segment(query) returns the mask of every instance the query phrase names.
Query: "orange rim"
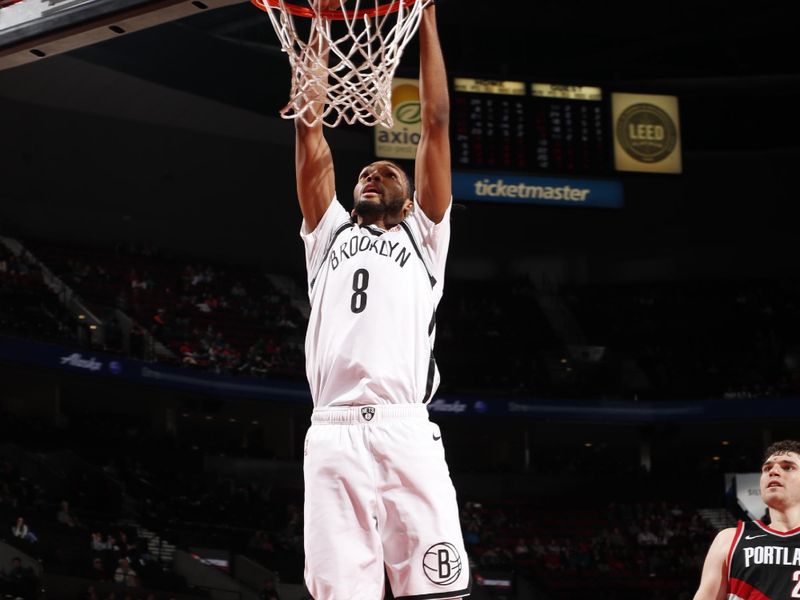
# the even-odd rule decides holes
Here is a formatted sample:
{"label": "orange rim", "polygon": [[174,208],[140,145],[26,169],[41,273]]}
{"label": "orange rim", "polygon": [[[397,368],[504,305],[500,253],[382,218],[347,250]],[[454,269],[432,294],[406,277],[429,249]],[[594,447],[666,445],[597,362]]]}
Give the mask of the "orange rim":
{"label": "orange rim", "polygon": [[[409,6],[420,0],[400,0],[379,6],[375,8],[360,9],[356,11],[325,10],[320,12],[319,16],[331,20],[358,19],[365,17],[383,16],[391,12],[395,12],[399,9],[401,4],[405,6]],[[274,8],[285,8],[286,11],[295,16],[310,18],[317,16],[318,14],[309,7],[305,7],[288,3],[282,3],[281,0],[251,0],[251,3],[263,11],[268,11],[267,4]]]}

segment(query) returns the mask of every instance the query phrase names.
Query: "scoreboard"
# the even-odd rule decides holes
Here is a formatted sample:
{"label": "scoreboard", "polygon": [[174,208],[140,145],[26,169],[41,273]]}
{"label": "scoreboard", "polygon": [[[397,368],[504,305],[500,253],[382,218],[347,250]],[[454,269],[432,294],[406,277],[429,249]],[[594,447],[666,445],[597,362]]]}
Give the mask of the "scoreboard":
{"label": "scoreboard", "polygon": [[[619,177],[621,173],[682,173],[678,97],[672,96],[616,92],[585,85],[568,85],[531,81],[480,79],[457,77],[451,81],[451,146],[453,197],[461,200],[620,209],[624,206],[624,186]],[[376,157],[414,159],[422,125],[407,119],[408,115],[419,115],[418,83],[403,79],[399,84],[393,129],[376,128]],[[403,102],[416,104],[411,111]],[[417,94],[407,93],[412,86]]]}
{"label": "scoreboard", "polygon": [[610,115],[601,89],[596,87],[464,78],[454,78],[452,103],[453,111],[453,166],[457,169],[573,175],[606,175],[611,172],[612,142],[609,130]]}

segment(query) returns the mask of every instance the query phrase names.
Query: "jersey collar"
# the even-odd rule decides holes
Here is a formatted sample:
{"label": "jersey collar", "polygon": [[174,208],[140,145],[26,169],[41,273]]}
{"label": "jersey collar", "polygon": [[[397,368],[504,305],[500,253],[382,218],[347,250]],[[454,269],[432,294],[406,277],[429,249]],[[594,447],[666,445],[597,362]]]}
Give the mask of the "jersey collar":
{"label": "jersey collar", "polygon": [[755,524],[759,527],[766,532],[776,535],[784,537],[788,537],[800,534],[800,527],[798,527],[786,532],[779,531],[772,528],[763,523],[761,520],[755,520]]}

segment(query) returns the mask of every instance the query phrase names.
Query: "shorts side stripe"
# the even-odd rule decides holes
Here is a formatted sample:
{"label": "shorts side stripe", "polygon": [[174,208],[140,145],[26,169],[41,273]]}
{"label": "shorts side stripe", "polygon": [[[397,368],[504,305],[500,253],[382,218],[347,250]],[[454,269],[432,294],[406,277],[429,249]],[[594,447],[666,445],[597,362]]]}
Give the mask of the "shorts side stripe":
{"label": "shorts side stripe", "polygon": [[396,597],[396,600],[434,600],[457,599],[470,595],[472,582],[470,578],[470,583],[466,589],[462,590],[441,592],[435,593],[404,596],[400,596]]}

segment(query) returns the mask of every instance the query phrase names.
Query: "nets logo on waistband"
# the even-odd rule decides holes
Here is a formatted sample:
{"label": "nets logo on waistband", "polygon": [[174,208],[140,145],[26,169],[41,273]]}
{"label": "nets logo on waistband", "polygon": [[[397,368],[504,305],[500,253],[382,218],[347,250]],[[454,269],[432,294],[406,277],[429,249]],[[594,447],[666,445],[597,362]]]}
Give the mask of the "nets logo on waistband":
{"label": "nets logo on waistband", "polygon": [[423,559],[423,569],[427,578],[433,583],[437,585],[449,585],[457,581],[462,570],[462,562],[459,552],[453,544],[443,542],[431,546],[426,552]]}
{"label": "nets logo on waistband", "polygon": [[361,407],[361,415],[366,421],[370,421],[373,419],[375,412],[375,407]]}

